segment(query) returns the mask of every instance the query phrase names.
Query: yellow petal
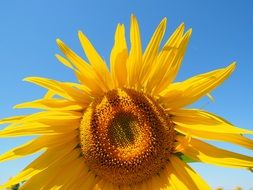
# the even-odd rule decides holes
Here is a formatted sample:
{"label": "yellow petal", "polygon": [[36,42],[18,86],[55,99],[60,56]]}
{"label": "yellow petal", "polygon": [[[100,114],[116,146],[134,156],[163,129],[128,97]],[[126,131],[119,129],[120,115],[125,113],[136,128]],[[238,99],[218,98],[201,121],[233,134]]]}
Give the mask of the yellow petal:
{"label": "yellow petal", "polygon": [[168,177],[170,172],[166,172],[168,171],[165,169],[162,170],[162,171],[155,175],[150,179],[149,180],[151,185],[150,185],[152,190],[157,190],[155,189],[164,190],[172,190],[176,189],[172,187],[171,181],[169,181]]}
{"label": "yellow petal", "polygon": [[213,114],[209,113],[205,111],[193,109],[182,109],[180,110],[170,111],[169,113],[173,115],[171,118],[174,123],[176,124],[175,127],[176,130],[191,130],[209,133],[210,132],[229,134],[253,134],[253,131],[239,128],[232,125],[232,124],[225,120]]}
{"label": "yellow petal", "polygon": [[211,189],[208,185],[195,171],[182,161],[178,158],[177,157],[172,155],[169,159],[170,159],[171,162],[170,162],[173,168],[176,172],[178,176],[179,176],[184,180],[185,180],[189,187],[191,187],[188,189],[204,189],[206,190]]}
{"label": "yellow petal", "polygon": [[244,135],[236,134],[230,134],[222,133],[208,132],[202,131],[183,128],[179,129],[177,128],[176,130],[181,133],[186,135],[190,135],[189,134],[193,137],[205,139],[210,140],[214,140],[227,142],[231,143],[253,150],[253,140],[250,139],[243,136]]}
{"label": "yellow petal", "polygon": [[65,83],[63,83],[50,79],[38,77],[29,77],[24,79],[26,81],[31,82],[48,89],[52,91],[61,96],[70,100],[76,101],[87,105],[90,103],[90,96],[82,91],[75,88]]}
{"label": "yellow petal", "polygon": [[[6,152],[5,153],[0,155],[0,162],[6,162],[6,161],[19,158],[33,154],[41,150],[46,149],[50,147],[55,147],[69,142],[75,138],[76,138],[77,134],[75,133],[71,134],[70,132],[67,136],[65,135],[61,135],[47,136],[47,135],[36,138],[24,144]],[[62,138],[64,138],[64,141],[62,141]]]}
{"label": "yellow petal", "polygon": [[63,158],[63,159],[67,159],[69,156],[69,154],[68,153],[73,150],[73,149],[76,145],[76,141],[75,143],[68,143],[63,145],[65,146],[60,146],[56,148],[49,149],[39,157],[36,159],[31,163],[22,171],[18,174],[10,179],[9,181],[4,184],[0,186],[0,190],[2,188],[6,188],[19,183],[23,181],[27,181],[30,178],[36,175],[41,172],[47,168],[52,164],[56,163]]}
{"label": "yellow petal", "polygon": [[76,77],[80,83],[88,88],[93,96],[94,97],[103,95],[107,90],[106,87],[104,87],[103,83],[95,76],[97,75],[88,76],[91,74],[89,73],[82,74],[81,72],[75,72]]}
{"label": "yellow petal", "polygon": [[15,116],[1,119],[0,122],[0,124],[12,123],[16,123],[15,122],[20,120],[26,117],[27,116],[23,115],[21,116]]}
{"label": "yellow petal", "polygon": [[[74,150],[71,154],[68,159],[51,166],[42,172],[37,175],[36,177],[42,183],[39,183],[33,179],[29,179],[34,183],[29,185],[31,188],[35,186],[37,187],[38,184],[44,185],[43,188],[46,189],[59,189],[64,190],[62,189],[67,189],[65,186],[82,173],[88,173],[87,167],[83,161],[83,158],[79,158],[80,152],[79,150]],[[67,172],[62,172],[64,167],[64,171],[69,171]],[[50,172],[50,176],[48,175]]]}
{"label": "yellow petal", "polygon": [[60,62],[66,66],[73,70],[77,70],[76,69],[73,65],[73,64],[63,57],[61,55],[57,54],[55,55],[59,62]]}
{"label": "yellow petal", "polygon": [[91,172],[90,172],[87,174],[84,173],[76,179],[76,183],[74,183],[71,187],[71,189],[78,189],[82,190],[80,189],[86,190],[86,189],[88,190],[93,189],[98,182],[100,180],[98,176],[96,176]]}
{"label": "yellow petal", "polygon": [[[159,84],[155,87],[154,92],[154,94],[157,94],[165,89],[175,78],[178,72],[184,57],[185,51],[186,53],[187,46],[189,42],[192,32],[192,31],[193,30],[189,29],[182,38],[182,39],[175,54],[171,60],[171,64],[168,64],[167,69],[165,70],[166,72],[163,77]],[[169,49],[172,47],[168,47]],[[166,50],[166,45],[165,48]]]}
{"label": "yellow petal", "polygon": [[0,130],[0,137],[4,138],[5,137],[25,136],[29,135],[42,134],[48,134],[52,135],[57,134],[68,133],[74,131],[79,127],[80,123],[80,119],[82,116],[82,114],[68,111],[62,112],[52,111],[49,111],[45,112],[39,112],[28,116],[22,119],[11,124],[2,130]]}
{"label": "yellow petal", "polygon": [[73,101],[61,99],[40,99],[31,102],[27,102],[16,105],[15,106],[14,108],[32,108],[48,110],[63,110],[61,111],[67,110],[71,110],[78,111],[83,109],[87,106],[85,106],[81,104],[76,104],[78,103]]}
{"label": "yellow petal", "polygon": [[194,160],[203,162],[222,166],[226,167],[245,168],[252,168],[253,166],[253,158],[248,156],[243,155],[228,151],[211,145],[199,140],[192,138],[188,140],[181,136],[177,136],[177,139],[181,144],[183,146],[182,153],[188,156]]}
{"label": "yellow petal", "polygon": [[131,87],[133,87],[137,85],[138,83],[139,76],[142,63],[142,49],[140,32],[137,19],[136,18],[133,14],[131,17],[130,36],[131,47],[129,57],[127,61],[127,65],[128,81],[128,85]]}
{"label": "yellow petal", "polygon": [[90,89],[86,86],[82,84],[75,83],[71,82],[64,82],[64,84],[66,84],[75,88],[85,93],[90,96],[92,96]]}
{"label": "yellow petal", "polygon": [[22,187],[22,189],[27,190],[33,190],[35,186],[38,189],[60,189],[61,185],[56,183],[56,184],[49,183],[51,182],[54,180],[55,180],[56,175],[60,176],[66,172],[63,172],[62,168],[66,168],[67,170],[68,165],[69,165],[74,162],[79,155],[79,151],[75,150],[74,150],[69,154],[68,154],[62,158],[50,165],[44,170],[35,175],[26,182]]}
{"label": "yellow petal", "polygon": [[79,39],[80,41],[84,51],[89,61],[90,62],[101,81],[102,84],[103,82],[107,89],[108,90],[112,89],[112,79],[110,74],[104,61],[97,52],[96,50],[85,35],[80,31],[78,33]]}
{"label": "yellow petal", "polygon": [[50,90],[48,90],[45,94],[43,98],[45,99],[49,99],[53,98],[56,94],[56,93]]}
{"label": "yellow petal", "polygon": [[183,107],[188,105],[194,102],[211,91],[219,85],[226,79],[228,78],[235,68],[236,63],[232,63],[232,64],[225,68],[216,70],[214,71],[199,75],[193,77],[182,82],[175,83],[170,85],[160,94],[161,96],[160,101],[167,107],[165,108],[171,109]]}
{"label": "yellow petal", "polygon": [[66,134],[70,132],[74,131],[80,126],[77,124],[78,125],[56,126],[40,123],[26,123],[24,124],[18,125],[15,127],[8,127],[2,130],[0,130],[0,137],[3,138],[9,137],[26,136],[30,136],[42,134],[47,135]]}
{"label": "yellow petal", "polygon": [[100,80],[92,66],[90,65],[86,62],[79,56],[74,52],[65,44],[59,39],[56,40],[58,41],[56,41],[60,49],[70,62],[71,63],[67,63],[66,60],[67,59],[59,59],[59,55],[58,58],[58,60],[69,67],[72,67],[69,65],[73,65],[76,69],[77,67],[77,72],[75,69],[75,72],[77,76],[80,81],[81,82],[94,92],[101,94],[102,92],[106,90],[106,87],[100,81]]}
{"label": "yellow petal", "polygon": [[21,119],[14,122],[4,129],[11,129],[12,127],[16,127],[21,124],[41,123],[53,126],[68,126],[66,125],[77,126],[80,121],[81,116],[82,118],[82,113],[73,111],[46,111],[42,112],[38,112],[27,116]]}
{"label": "yellow petal", "polygon": [[143,86],[148,77],[152,71],[155,65],[154,65],[156,57],[157,57],[160,45],[166,29],[166,23],[167,19],[165,18],[164,18],[159,25],[155,31],[145,51],[143,56],[143,60],[141,68],[140,79],[139,83]]}
{"label": "yellow petal", "polygon": [[241,135],[242,134],[252,134],[253,132],[250,130],[243,129],[235,127],[231,124],[225,120],[215,115],[201,110],[188,109],[186,110],[181,110],[169,111],[173,115],[171,118],[175,124],[176,122],[175,128],[177,131],[186,135],[189,134],[194,137],[206,139],[211,140],[215,140],[229,142],[246,148],[253,149],[253,141]]}
{"label": "yellow petal", "polygon": [[120,23],[117,27],[115,34],[115,42],[111,52],[110,59],[110,63],[111,67],[112,77],[114,84],[115,87],[122,87],[125,85],[126,85],[127,76],[126,63],[128,56],[128,51],[125,36],[125,29],[124,25],[120,25]]}
{"label": "yellow petal", "polygon": [[[94,174],[89,170],[88,172],[87,169],[85,169],[77,176],[76,176],[74,180],[69,183],[66,184],[63,188],[64,190],[73,189],[86,189],[95,190],[96,188],[95,188],[99,178],[94,176],[96,175]],[[80,187],[85,185],[87,185],[90,187],[88,188],[82,188]],[[103,190],[99,188],[98,188],[96,189],[99,190]]]}
{"label": "yellow petal", "polygon": [[167,176],[169,182],[166,188],[163,189],[166,190],[170,190],[168,189],[179,190],[184,190],[195,189],[196,186],[194,185],[189,186],[186,182],[187,179],[181,179],[183,178],[179,175],[177,173],[174,168],[173,168],[171,164],[169,164],[166,166]]}
{"label": "yellow petal", "polygon": [[168,86],[175,77],[180,66],[185,51],[191,34],[191,30],[189,30],[183,37],[184,29],[184,24],[181,24],[169,39],[165,45],[159,53],[159,54],[155,62],[154,67],[152,70],[153,71],[147,79],[147,90],[151,92],[151,93],[155,95],[157,94],[167,86]]}
{"label": "yellow petal", "polygon": [[70,63],[68,62],[69,63],[65,62],[68,61],[65,59],[61,59],[59,56],[56,58],[60,58],[59,61],[61,61],[63,60],[63,64],[66,65],[71,66],[71,65],[75,67],[80,71],[83,73],[86,73],[88,71],[92,73],[94,73],[94,70],[93,72],[92,67],[79,56],[74,52],[63,42],[59,39],[56,40],[58,46],[63,53],[70,61]]}
{"label": "yellow petal", "polygon": [[[71,183],[75,182],[76,178],[82,174],[83,173],[88,173],[89,168],[88,167],[83,161],[83,159],[84,158],[80,157],[73,162],[66,166],[66,170],[70,172],[64,173],[60,176],[56,178],[57,180],[57,182],[53,181],[52,183],[54,184],[58,183],[62,188],[60,189],[65,190],[71,189]],[[76,169],[73,169],[74,168]]]}

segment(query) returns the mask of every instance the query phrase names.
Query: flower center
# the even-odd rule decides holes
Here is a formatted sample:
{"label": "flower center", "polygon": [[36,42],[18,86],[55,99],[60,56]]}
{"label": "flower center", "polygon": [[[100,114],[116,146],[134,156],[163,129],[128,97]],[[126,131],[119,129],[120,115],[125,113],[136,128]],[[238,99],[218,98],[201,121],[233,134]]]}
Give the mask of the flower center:
{"label": "flower center", "polygon": [[160,172],[166,164],[169,156],[172,151],[175,138],[175,133],[172,122],[168,118],[159,104],[149,96],[143,93],[128,89],[118,89],[107,92],[104,96],[93,101],[84,112],[80,128],[80,142],[84,159],[87,164],[97,175],[106,180],[119,185],[124,184],[133,184],[141,182]]}
{"label": "flower center", "polygon": [[109,125],[108,131],[108,135],[112,145],[114,145],[117,147],[125,148],[129,146],[135,142],[140,134],[140,127],[138,124],[138,120],[130,113],[128,113],[120,112],[116,114]]}

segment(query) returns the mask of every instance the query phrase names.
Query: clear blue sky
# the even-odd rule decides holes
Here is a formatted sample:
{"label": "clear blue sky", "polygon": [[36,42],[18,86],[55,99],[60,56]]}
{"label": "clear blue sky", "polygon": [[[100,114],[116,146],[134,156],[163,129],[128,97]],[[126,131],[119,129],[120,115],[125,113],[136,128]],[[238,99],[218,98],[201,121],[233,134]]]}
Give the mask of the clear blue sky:
{"label": "clear blue sky", "polygon": [[[0,118],[30,112],[30,110],[13,110],[12,106],[18,103],[39,98],[43,95],[44,90],[31,84],[21,81],[25,76],[43,76],[65,81],[75,81],[74,74],[55,60],[54,54],[59,52],[54,39],[59,37],[79,53],[82,53],[77,36],[77,31],[82,30],[94,44],[105,60],[109,60],[110,51],[113,44],[114,32],[117,23],[125,23],[128,32],[131,12],[135,14],[139,21],[144,45],[146,45],[154,29],[163,17],[167,17],[168,21],[167,37],[183,21],[188,28],[193,27],[193,34],[190,44],[177,80],[182,80],[199,73],[226,66],[234,60],[238,62],[237,68],[230,79],[212,93],[215,98],[215,103],[210,103],[206,97],[194,106],[202,107],[226,118],[239,127],[253,129],[252,122],[253,93],[252,86],[253,78],[252,74],[253,66],[253,32],[253,2],[249,0],[223,0],[203,1],[199,0],[187,1],[158,0],[154,1],[149,0],[143,1],[96,0],[92,1],[78,0],[73,1],[59,0],[52,1],[48,0],[41,1],[31,0],[22,1],[14,0],[12,1],[1,1],[0,6],[0,63],[1,67],[0,74]],[[214,187],[222,186],[229,190],[238,185],[248,189],[253,186],[253,174],[243,170],[223,168],[198,164],[192,166]],[[14,175],[36,156],[30,156],[23,159],[0,164],[0,183]],[[19,138],[17,139],[0,139],[0,154],[26,140],[30,138]],[[252,156],[253,152],[232,145],[218,143],[217,145]]]}

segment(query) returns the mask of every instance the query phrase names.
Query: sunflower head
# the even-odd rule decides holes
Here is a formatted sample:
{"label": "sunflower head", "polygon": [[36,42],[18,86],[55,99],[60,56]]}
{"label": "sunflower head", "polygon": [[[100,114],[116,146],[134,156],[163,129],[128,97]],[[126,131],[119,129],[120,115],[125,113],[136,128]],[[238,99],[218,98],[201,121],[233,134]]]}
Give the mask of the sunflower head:
{"label": "sunflower head", "polygon": [[211,97],[210,92],[227,78],[235,68],[235,62],[224,68],[198,75],[184,81],[173,83],[182,61],[191,33],[191,28],[184,33],[184,24],[180,25],[161,48],[160,44],[165,33],[166,23],[166,18],[159,24],[145,50],[143,51],[138,23],[136,18],[131,16],[130,41],[131,46],[129,51],[126,41],[124,25],[119,24],[116,29],[114,45],[111,52],[110,61],[110,69],[88,39],[82,32],[77,33],[87,58],[85,61],[58,38],[57,43],[64,56],[56,55],[57,59],[72,70],[80,83],[62,82],[50,79],[37,77],[26,78],[25,80],[41,86],[48,90],[43,98],[17,105],[16,108],[34,108],[43,110],[37,113],[3,119],[0,123],[11,123],[6,128],[0,131],[0,137],[5,137],[37,135],[33,140],[0,155],[0,162],[14,159],[40,151],[45,151],[21,172],[4,184],[0,188],[9,187],[21,181],[26,181],[21,188],[26,189],[74,189],[97,190],[136,190],[143,189],[147,190],[168,189],[211,189],[204,181],[186,162],[196,161],[224,166],[244,168],[253,168],[253,158],[218,148],[207,143],[200,139],[224,141],[239,145],[253,150],[252,141],[241,134],[252,134],[252,131],[238,128],[220,117],[203,110],[184,108],[206,95]]}

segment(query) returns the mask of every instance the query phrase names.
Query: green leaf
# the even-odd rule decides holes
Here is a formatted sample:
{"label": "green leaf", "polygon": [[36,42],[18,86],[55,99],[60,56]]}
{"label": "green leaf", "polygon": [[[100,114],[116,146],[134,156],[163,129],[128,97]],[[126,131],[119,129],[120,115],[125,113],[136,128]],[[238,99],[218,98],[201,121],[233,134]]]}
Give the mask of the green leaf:
{"label": "green leaf", "polygon": [[175,155],[180,158],[180,159],[186,163],[199,162],[195,160],[194,160],[187,156],[182,153],[178,152],[180,153],[176,153]]}

